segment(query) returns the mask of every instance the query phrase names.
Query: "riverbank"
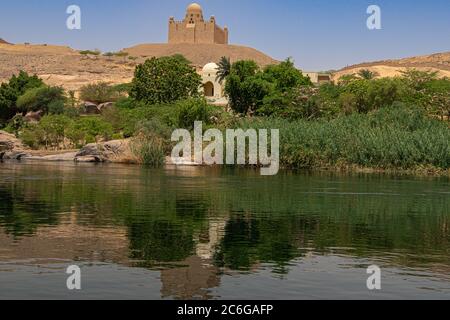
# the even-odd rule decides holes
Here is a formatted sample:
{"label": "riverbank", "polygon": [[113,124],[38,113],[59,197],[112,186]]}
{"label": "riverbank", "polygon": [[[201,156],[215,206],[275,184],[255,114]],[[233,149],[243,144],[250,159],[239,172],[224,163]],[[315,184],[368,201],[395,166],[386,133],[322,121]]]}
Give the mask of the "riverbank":
{"label": "riverbank", "polygon": [[[450,129],[447,123],[427,116],[418,109],[394,108],[385,108],[369,114],[355,114],[328,120],[324,119],[312,120],[289,120],[277,118],[267,118],[256,117],[232,119],[224,124],[215,124],[221,131],[226,128],[259,129],[280,129],[280,168],[290,170],[377,173],[424,176],[450,176]],[[28,149],[14,136],[5,132],[0,132],[0,145],[11,150],[0,152],[0,159],[9,160],[98,162],[137,164],[153,164],[145,159],[162,159],[157,165],[172,164],[169,156],[171,148],[170,133],[174,129],[161,123],[148,122],[141,135],[133,138],[88,144],[79,150],[43,151],[35,151]],[[186,166],[199,165],[192,162],[181,164]]]}

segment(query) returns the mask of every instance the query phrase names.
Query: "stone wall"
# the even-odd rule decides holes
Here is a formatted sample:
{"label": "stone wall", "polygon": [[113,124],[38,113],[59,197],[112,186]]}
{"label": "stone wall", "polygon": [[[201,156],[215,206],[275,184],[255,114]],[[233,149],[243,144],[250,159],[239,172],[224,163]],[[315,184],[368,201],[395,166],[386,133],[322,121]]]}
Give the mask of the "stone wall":
{"label": "stone wall", "polygon": [[214,20],[207,22],[198,22],[194,24],[190,24],[185,22],[176,21],[172,19],[169,22],[169,44],[188,43],[211,44],[228,44],[228,29],[223,29],[216,25]]}

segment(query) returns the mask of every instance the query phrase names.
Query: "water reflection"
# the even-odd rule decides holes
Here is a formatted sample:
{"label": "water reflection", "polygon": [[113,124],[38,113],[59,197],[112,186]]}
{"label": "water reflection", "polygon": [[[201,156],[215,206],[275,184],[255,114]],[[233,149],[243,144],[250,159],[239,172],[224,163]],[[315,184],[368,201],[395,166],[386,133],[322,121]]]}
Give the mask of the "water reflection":
{"label": "water reflection", "polygon": [[275,279],[289,278],[302,262],[307,263],[313,257],[346,257],[362,268],[367,260],[417,275],[424,271],[439,280],[447,279],[450,269],[450,204],[448,179],[420,179],[367,175],[342,176],[329,174],[282,173],[275,177],[262,177],[252,170],[193,168],[154,170],[130,166],[98,165],[3,163],[0,168],[0,263],[37,259],[41,261],[62,260],[112,263],[124,266],[159,271],[162,284],[159,289],[161,298],[208,299],[219,297],[213,293],[225,288],[223,275],[256,274],[269,269]]}

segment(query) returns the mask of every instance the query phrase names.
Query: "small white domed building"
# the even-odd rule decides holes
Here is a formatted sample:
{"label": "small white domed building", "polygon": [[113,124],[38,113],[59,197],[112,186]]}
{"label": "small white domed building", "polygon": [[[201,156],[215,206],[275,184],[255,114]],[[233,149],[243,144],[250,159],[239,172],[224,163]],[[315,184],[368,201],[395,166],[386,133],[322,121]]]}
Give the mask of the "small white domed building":
{"label": "small white domed building", "polygon": [[203,88],[203,92],[205,96],[208,100],[214,104],[222,105],[226,105],[228,102],[224,95],[225,82],[219,83],[221,82],[217,79],[218,65],[212,62],[205,65],[202,70],[201,73]]}

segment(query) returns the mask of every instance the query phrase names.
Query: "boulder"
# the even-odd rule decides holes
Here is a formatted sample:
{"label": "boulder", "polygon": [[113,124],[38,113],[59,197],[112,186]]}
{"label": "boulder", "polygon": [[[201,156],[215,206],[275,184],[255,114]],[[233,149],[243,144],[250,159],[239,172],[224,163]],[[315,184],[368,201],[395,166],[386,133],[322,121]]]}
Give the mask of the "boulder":
{"label": "boulder", "polygon": [[100,111],[98,107],[95,103],[89,102],[84,102],[83,107],[85,115],[86,114],[91,114],[89,115],[96,114],[100,114]]}
{"label": "boulder", "polygon": [[95,159],[94,163],[95,162],[135,162],[136,160],[131,151],[130,144],[130,139],[124,140],[116,140],[100,143],[95,143],[89,144],[85,146],[77,153],[75,157],[75,161],[82,162],[94,162],[90,160]]}
{"label": "boulder", "polygon": [[76,154],[76,152],[64,152],[64,153],[52,155],[40,156],[26,156],[24,159],[28,160],[43,161],[59,162],[64,161],[74,161]]}
{"label": "boulder", "polygon": [[0,130],[0,152],[4,152],[16,150],[21,150],[25,149],[23,145],[19,139],[18,139],[12,134]]}
{"label": "boulder", "polygon": [[81,157],[77,157],[73,160],[76,162],[83,163],[96,163],[101,162],[99,158],[95,156],[79,156]]}
{"label": "boulder", "polygon": [[44,113],[42,110],[38,110],[40,111],[34,112],[31,111],[26,114],[24,118],[24,121],[30,123],[36,123],[40,121]]}
{"label": "boulder", "polygon": [[9,152],[4,152],[0,153],[0,160],[20,160],[24,158],[28,158],[30,156],[28,153],[21,151],[13,151]]}
{"label": "boulder", "polygon": [[103,103],[98,106],[98,108],[101,114],[102,113],[106,111],[110,110],[114,107],[114,103],[112,102],[105,102],[107,103]]}

